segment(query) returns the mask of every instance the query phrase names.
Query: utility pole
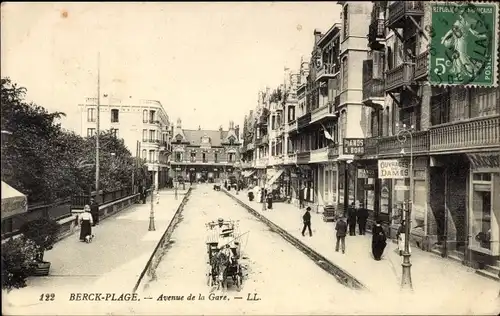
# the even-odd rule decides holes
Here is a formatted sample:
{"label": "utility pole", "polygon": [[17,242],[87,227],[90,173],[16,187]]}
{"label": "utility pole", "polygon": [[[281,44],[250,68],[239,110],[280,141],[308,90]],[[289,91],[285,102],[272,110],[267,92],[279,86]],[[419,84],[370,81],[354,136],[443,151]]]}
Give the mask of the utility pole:
{"label": "utility pole", "polygon": [[150,214],[149,231],[153,231],[157,230],[155,228],[154,207],[154,201],[153,201],[155,196],[154,192],[155,188],[154,184],[152,184],[151,189],[151,197],[150,206],[151,204]]}
{"label": "utility pole", "polygon": [[95,181],[96,193],[96,202],[99,203],[100,189],[100,161],[99,157],[100,153],[100,146],[99,142],[100,134],[100,53],[98,53],[98,67],[97,90],[97,107],[96,112],[97,110],[96,119],[97,119],[96,126],[96,161],[95,165],[96,167]]}

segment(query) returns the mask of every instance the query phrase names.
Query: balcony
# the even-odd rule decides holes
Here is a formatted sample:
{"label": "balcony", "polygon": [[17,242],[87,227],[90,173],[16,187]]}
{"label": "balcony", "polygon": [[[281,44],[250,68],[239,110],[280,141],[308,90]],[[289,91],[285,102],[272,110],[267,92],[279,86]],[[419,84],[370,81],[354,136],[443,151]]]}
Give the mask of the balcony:
{"label": "balcony", "polygon": [[321,121],[327,118],[334,118],[335,116],[331,111],[333,106],[332,105],[334,104],[327,104],[312,111],[311,116],[311,123]]}
{"label": "balcony", "polygon": [[415,72],[414,76],[416,81],[417,80],[425,80],[427,76],[428,72],[429,55],[429,51],[425,51],[417,56],[416,61]]}
{"label": "balcony", "polygon": [[309,112],[304,115],[298,118],[297,121],[297,127],[298,129],[302,129],[309,125],[309,124],[311,121],[311,112]]}
{"label": "balcony", "polygon": [[368,46],[373,50],[380,50],[384,48],[384,45],[380,42],[385,42],[385,38],[386,34],[385,29],[385,20],[380,18],[376,18],[378,19],[372,19],[372,21],[370,25],[369,24],[368,42]]}
{"label": "balcony", "polygon": [[293,152],[289,152],[285,157],[284,160],[284,164],[293,165],[295,165],[297,162],[297,155],[294,153]]}
{"label": "balcony", "polygon": [[[373,67],[372,69],[373,61],[371,60],[364,60],[363,63],[363,72],[362,76],[363,84],[363,93],[362,100],[365,101],[371,99],[383,99],[385,95],[385,87],[384,80],[377,78],[373,78]],[[381,74],[379,77],[382,78]]]}
{"label": "balcony", "polygon": [[430,151],[435,153],[442,152],[454,152],[469,151],[474,149],[498,148],[500,141],[500,115],[494,115],[496,116],[482,117],[458,122],[454,122],[431,127],[430,130]]}
{"label": "balcony", "polygon": [[297,120],[293,120],[288,123],[288,131],[289,133],[292,132],[296,131],[298,129],[298,125]]}
{"label": "balcony", "polygon": [[391,29],[404,28],[407,17],[412,17],[418,21],[419,18],[423,17],[424,13],[424,5],[423,1],[395,1],[389,5],[389,14],[388,18],[386,22],[386,26]]}
{"label": "balcony", "polygon": [[338,156],[338,146],[331,146],[327,147],[326,147],[313,150],[310,152],[310,157],[309,162],[312,163],[316,163],[327,162],[327,161],[336,159]]}
{"label": "balcony", "polygon": [[386,92],[398,93],[402,91],[404,87],[411,84],[413,74],[414,66],[407,64],[401,64],[386,72],[386,76],[385,87]]}
{"label": "balcony", "polygon": [[310,161],[311,156],[311,152],[309,151],[302,151],[297,153],[297,164],[308,164]]}
{"label": "balcony", "polygon": [[262,145],[268,145],[269,143],[269,135],[267,134],[263,136],[261,142]]}
{"label": "balcony", "polygon": [[[407,156],[410,152],[410,141],[409,137],[405,143],[399,142],[397,136],[389,136],[387,137],[374,137],[366,139],[365,146],[365,151],[364,158],[373,157],[386,157],[401,156],[401,150],[404,149]],[[428,153],[429,149],[429,131],[419,131],[413,133],[413,154],[415,155]]]}
{"label": "balcony", "polygon": [[334,78],[337,74],[338,73],[336,64],[332,64],[325,64],[317,71],[316,76],[316,81],[319,82]]}

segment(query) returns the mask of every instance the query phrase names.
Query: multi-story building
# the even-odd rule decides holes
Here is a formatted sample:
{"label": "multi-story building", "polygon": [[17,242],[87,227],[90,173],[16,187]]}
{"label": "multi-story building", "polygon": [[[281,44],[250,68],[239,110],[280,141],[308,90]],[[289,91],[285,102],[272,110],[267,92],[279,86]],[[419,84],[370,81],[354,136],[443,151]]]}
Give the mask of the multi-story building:
{"label": "multi-story building", "polygon": [[[373,7],[368,37],[370,52],[364,64],[363,102],[370,109],[362,127],[366,128],[365,153],[355,160],[358,167],[356,191],[356,198],[363,201],[376,217],[384,220],[393,232],[404,214],[405,202],[413,196],[411,203],[411,240],[421,247],[472,265],[488,266],[489,272],[498,274],[500,251],[500,136],[500,91],[498,87],[471,88],[458,85],[450,86],[431,86],[427,85],[428,63],[428,39],[419,32],[431,23],[431,3],[420,1],[376,1]],[[411,186],[409,177],[402,179],[382,179],[377,169],[377,162],[391,159],[410,160],[410,151],[413,158],[413,182]],[[402,137],[402,124],[412,128],[410,138],[407,133],[406,141]]]}
{"label": "multi-story building", "polygon": [[[170,126],[169,117],[160,102],[155,100],[140,100],[129,98],[118,98],[113,96],[105,95],[101,98],[99,125],[101,131],[110,130],[118,137],[122,138],[126,146],[133,156],[140,157],[146,161],[152,182],[158,188],[164,187],[167,183],[169,158],[171,153],[170,142]],[[80,110],[81,127],[80,136],[94,136],[97,128],[97,98],[86,98],[84,103],[78,105]]]}
{"label": "multi-story building", "polygon": [[177,179],[181,177],[186,181],[195,182],[199,180],[212,181],[217,181],[220,179],[226,179],[233,175],[237,176],[238,166],[240,159],[240,145],[239,126],[235,126],[233,121],[229,122],[229,129],[225,132],[221,126],[218,130],[205,130],[200,128],[196,130],[187,129],[183,129],[181,119],[179,118],[173,132],[172,146],[173,154],[171,165],[172,167],[171,176]]}

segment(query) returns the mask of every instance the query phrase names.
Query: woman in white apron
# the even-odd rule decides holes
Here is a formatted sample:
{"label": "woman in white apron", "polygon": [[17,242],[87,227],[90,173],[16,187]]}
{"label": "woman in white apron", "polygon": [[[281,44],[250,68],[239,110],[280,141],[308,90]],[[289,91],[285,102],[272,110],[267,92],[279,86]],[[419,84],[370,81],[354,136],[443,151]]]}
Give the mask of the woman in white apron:
{"label": "woman in white apron", "polygon": [[[405,228],[405,221],[404,219],[401,223],[400,227],[399,227],[397,232],[398,246],[399,256],[403,255],[405,247],[406,234],[405,233],[406,229]],[[409,244],[409,253],[411,253],[411,248]]]}

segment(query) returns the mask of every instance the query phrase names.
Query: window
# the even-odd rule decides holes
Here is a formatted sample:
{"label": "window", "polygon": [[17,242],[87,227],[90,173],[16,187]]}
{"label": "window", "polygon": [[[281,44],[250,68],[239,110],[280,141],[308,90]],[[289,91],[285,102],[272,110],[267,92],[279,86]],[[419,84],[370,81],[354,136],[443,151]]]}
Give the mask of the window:
{"label": "window", "polygon": [[348,58],[346,57],[342,59],[342,90],[346,90],[348,86]]}
{"label": "window", "polygon": [[349,20],[348,5],[345,5],[344,7],[342,19],[343,19],[343,37],[344,41],[348,36],[349,32]]}
{"label": "window", "polygon": [[191,155],[191,162],[195,162],[196,160],[196,152],[192,152]]}
{"label": "window", "polygon": [[498,96],[499,92],[498,89],[486,88],[475,88],[470,90],[470,96],[471,94],[470,103],[470,118],[497,114],[497,106]]}
{"label": "window", "polygon": [[87,136],[90,137],[94,136],[96,133],[96,129],[94,128],[87,128]]}
{"label": "window", "polygon": [[150,142],[155,142],[156,131],[154,130],[150,130],[149,133],[150,133],[149,138],[150,138]]}
{"label": "window", "polygon": [[[389,136],[389,127],[390,121],[389,123],[390,112],[390,108],[388,107],[386,107],[382,114],[383,116],[382,120],[383,136]],[[394,108],[393,110],[395,111],[396,109]]]}
{"label": "window", "polygon": [[94,108],[88,108],[87,113],[87,121],[90,122],[96,122],[96,109]]}
{"label": "window", "polygon": [[118,137],[119,137],[119,129],[111,129],[111,133],[115,138]]}
{"label": "window", "polygon": [[119,110],[117,109],[112,109],[111,112],[111,121],[112,123],[116,123],[119,122]]}
{"label": "window", "polygon": [[202,153],[202,159],[204,163],[207,162],[206,155],[206,153]]}
{"label": "window", "polygon": [[176,152],[175,155],[175,161],[177,162],[181,162],[183,160],[182,153],[180,152]]}
{"label": "window", "polygon": [[216,164],[218,161],[218,153],[214,153],[214,160]]}
{"label": "window", "polygon": [[236,154],[232,153],[229,153],[228,156],[228,161],[230,162],[234,162],[234,155]]}
{"label": "window", "polygon": [[148,140],[148,131],[147,129],[143,129],[143,133],[142,136],[143,134],[142,138],[143,142],[147,142]]}
{"label": "window", "polygon": [[142,159],[147,159],[147,151],[148,150],[144,149],[142,151]]}
{"label": "window", "polygon": [[148,114],[148,110],[143,110],[143,123],[148,123],[148,116],[149,118]]}
{"label": "window", "polygon": [[271,129],[274,130],[276,129],[276,117],[277,116],[273,115],[271,117]]}
{"label": "window", "polygon": [[150,150],[149,153],[149,162],[154,162],[155,160],[155,152],[154,150]]}
{"label": "window", "polygon": [[439,88],[437,87],[432,89],[432,95],[430,99],[431,111],[431,124],[434,125],[443,124],[449,122],[450,97],[449,90],[446,88]]}
{"label": "window", "polygon": [[472,225],[472,237],[471,239],[474,246],[487,250],[491,250],[492,226],[492,196],[491,192],[492,188],[492,178],[490,173],[473,173],[472,180],[473,184],[472,201],[473,220]]}
{"label": "window", "polygon": [[154,110],[150,110],[149,115],[149,123],[154,123],[155,119],[155,112]]}
{"label": "window", "polygon": [[339,141],[343,143],[343,137],[344,139],[346,134],[347,120],[347,114],[345,110],[341,112],[341,127],[339,131]]}

